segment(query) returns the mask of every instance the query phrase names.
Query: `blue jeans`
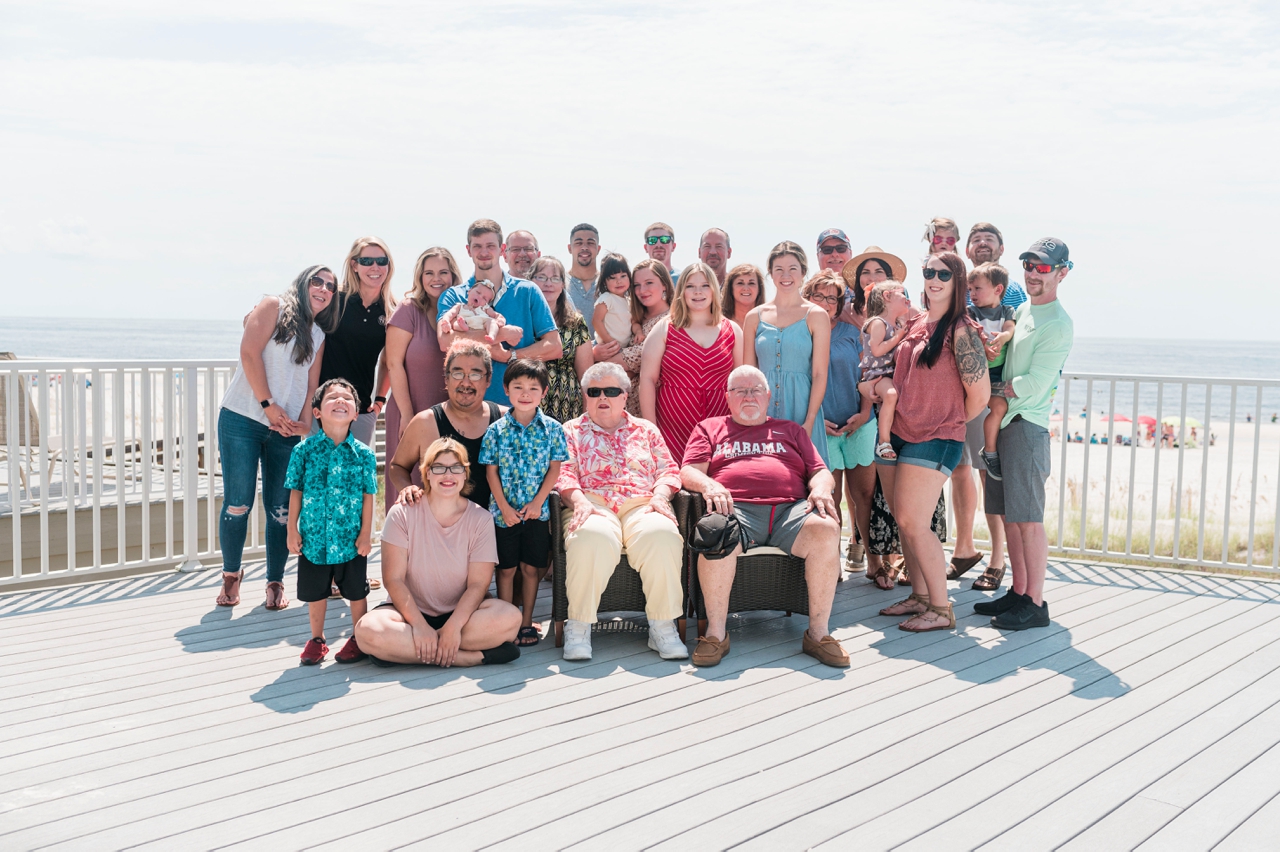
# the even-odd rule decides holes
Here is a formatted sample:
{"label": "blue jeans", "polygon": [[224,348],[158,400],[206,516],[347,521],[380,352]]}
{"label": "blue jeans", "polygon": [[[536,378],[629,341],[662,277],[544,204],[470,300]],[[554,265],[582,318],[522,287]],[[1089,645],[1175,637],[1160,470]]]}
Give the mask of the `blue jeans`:
{"label": "blue jeans", "polygon": [[[301,441],[298,436],[284,437],[258,422],[223,407],[219,413],[218,436],[223,484],[223,504],[219,522],[219,532],[224,572],[235,573],[241,571],[241,560],[254,501],[259,468],[261,463],[262,489],[266,518],[267,582],[282,582],[287,555],[287,525],[290,495],[284,484],[292,449]],[[233,514],[232,508],[244,510]]]}

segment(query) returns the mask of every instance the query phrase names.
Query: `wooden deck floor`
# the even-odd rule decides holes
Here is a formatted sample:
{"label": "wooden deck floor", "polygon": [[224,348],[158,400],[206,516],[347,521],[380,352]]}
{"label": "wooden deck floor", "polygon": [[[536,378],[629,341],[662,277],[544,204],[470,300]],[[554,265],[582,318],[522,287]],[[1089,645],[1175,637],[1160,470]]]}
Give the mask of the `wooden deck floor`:
{"label": "wooden deck floor", "polygon": [[[855,575],[840,585],[832,625],[855,662],[848,671],[831,670],[798,653],[805,618],[763,613],[734,620],[732,652],[719,667],[703,670],[657,659],[639,633],[598,633],[590,664],[565,664],[549,640],[526,652],[516,664],[468,670],[296,664],[307,630],[303,605],[275,614],[261,608],[262,566],[254,566],[235,612],[213,606],[217,574],[168,575],[0,597],[0,633],[5,649],[0,707],[0,849],[217,848],[502,848],[841,849],[1275,849],[1280,825],[1280,584],[1059,563],[1051,566],[1052,628],[1004,635],[970,612],[978,593],[956,590],[959,632],[908,635],[875,612],[892,598]],[[347,609],[330,607],[329,642],[349,633]],[[545,584],[539,614],[550,611]]]}

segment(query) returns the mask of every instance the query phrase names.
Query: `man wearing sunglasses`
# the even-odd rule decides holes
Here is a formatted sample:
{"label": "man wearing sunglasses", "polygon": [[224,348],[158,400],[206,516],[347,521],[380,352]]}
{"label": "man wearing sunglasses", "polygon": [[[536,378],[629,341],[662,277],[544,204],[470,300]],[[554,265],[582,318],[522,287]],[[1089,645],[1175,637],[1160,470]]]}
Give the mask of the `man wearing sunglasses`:
{"label": "man wearing sunglasses", "polygon": [[843,230],[836,228],[830,228],[822,232],[819,236],[817,244],[818,266],[820,270],[829,269],[840,274],[844,266],[852,257],[851,246],[848,238]]}
{"label": "man wearing sunglasses", "polygon": [[507,262],[508,270],[513,277],[529,281],[529,273],[534,262],[541,256],[536,237],[526,230],[518,230],[508,235],[502,256]]}
{"label": "man wearing sunglasses", "polygon": [[1051,471],[1049,421],[1054,391],[1073,342],[1073,323],[1057,298],[1059,286],[1072,267],[1067,246],[1057,238],[1044,238],[1020,255],[1029,301],[1016,310],[1014,335],[1008,346],[1002,381],[992,389],[1008,399],[1008,411],[1002,420],[997,446],[1002,468],[1002,479],[987,478],[985,512],[1003,516],[1013,580],[1011,589],[1001,598],[975,604],[976,613],[993,616],[992,623],[996,628],[1018,630],[1049,625],[1048,607],[1043,596],[1049,546],[1044,525],[1045,483]]}
{"label": "man wearing sunglasses", "polygon": [[646,229],[644,250],[649,257],[663,263],[668,270],[673,282],[677,280],[678,274],[670,261],[676,247],[673,228],[665,223],[661,222],[655,222]]}
{"label": "man wearing sunglasses", "polygon": [[480,342],[490,349],[493,366],[492,382],[484,398],[505,405],[510,404],[502,382],[507,362],[517,358],[550,361],[560,358],[564,349],[550,309],[540,289],[532,282],[518,278],[504,271],[499,262],[504,250],[501,226],[491,219],[480,219],[470,224],[467,234],[467,251],[474,264],[474,272],[467,282],[446,290],[439,299],[438,315],[443,317],[454,304],[466,304],[468,292],[478,279],[488,280],[497,292],[491,306],[508,321],[496,341],[484,341],[484,330],[457,332],[449,322],[441,321],[436,333],[442,350],[447,353],[455,337],[465,337]]}

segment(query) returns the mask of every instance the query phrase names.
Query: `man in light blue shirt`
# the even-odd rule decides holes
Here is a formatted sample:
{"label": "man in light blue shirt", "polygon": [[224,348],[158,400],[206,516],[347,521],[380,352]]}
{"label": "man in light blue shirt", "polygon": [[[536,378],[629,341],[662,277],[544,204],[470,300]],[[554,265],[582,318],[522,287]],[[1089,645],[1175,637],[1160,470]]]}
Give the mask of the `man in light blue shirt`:
{"label": "man in light blue shirt", "polygon": [[467,236],[467,250],[476,270],[466,283],[451,287],[440,296],[437,315],[441,317],[454,305],[466,303],[468,292],[478,279],[488,280],[494,287],[496,294],[492,306],[507,322],[496,342],[485,341],[483,331],[457,331],[442,320],[438,328],[439,345],[446,353],[456,337],[469,337],[489,347],[493,363],[493,376],[485,399],[505,405],[510,405],[503,384],[506,363],[518,357],[547,362],[560,358],[563,353],[562,343],[550,309],[540,289],[532,282],[514,277],[504,271],[499,261],[505,249],[501,228],[494,220],[480,219],[470,225]]}

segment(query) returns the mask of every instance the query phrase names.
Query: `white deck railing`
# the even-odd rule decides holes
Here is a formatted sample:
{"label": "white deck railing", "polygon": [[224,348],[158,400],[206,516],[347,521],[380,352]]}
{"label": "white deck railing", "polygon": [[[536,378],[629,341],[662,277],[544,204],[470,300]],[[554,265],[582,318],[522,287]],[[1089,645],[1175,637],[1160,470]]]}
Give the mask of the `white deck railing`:
{"label": "white deck railing", "polygon": [[[0,361],[0,586],[49,578],[216,563],[220,553],[217,535],[221,490],[216,429],[219,402],[235,368],[235,361],[65,361]],[[1055,442],[1046,516],[1051,549],[1057,554],[1217,569],[1279,570],[1280,548],[1274,532],[1280,523],[1280,427],[1269,420],[1280,407],[1280,381],[1073,373],[1063,375],[1055,405],[1063,417],[1052,424],[1059,436],[1081,434],[1086,443]],[[261,554],[264,548],[260,501],[252,516],[246,554]],[[1159,420],[1173,416],[1173,438],[1161,446]],[[1154,445],[1145,439],[1144,415],[1157,422]],[[1128,439],[1130,446],[1115,443],[1116,434]],[[1088,444],[1093,433],[1107,443]]]}

